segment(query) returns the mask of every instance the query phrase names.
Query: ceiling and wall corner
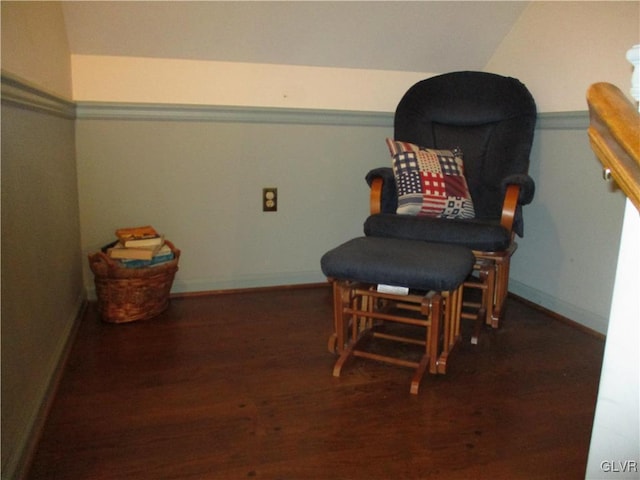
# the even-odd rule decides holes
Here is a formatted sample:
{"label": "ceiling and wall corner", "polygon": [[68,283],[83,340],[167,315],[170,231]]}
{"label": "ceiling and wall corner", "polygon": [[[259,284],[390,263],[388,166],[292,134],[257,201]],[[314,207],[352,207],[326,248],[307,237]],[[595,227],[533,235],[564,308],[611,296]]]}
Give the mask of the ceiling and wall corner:
{"label": "ceiling and wall corner", "polygon": [[223,105],[393,112],[398,99],[412,83],[441,72],[464,69],[482,69],[529,2],[334,2],[64,2],[63,6],[73,64],[74,100],[82,102],[95,101]]}
{"label": "ceiling and wall corner", "polygon": [[63,6],[70,47],[72,54],[183,59],[209,61],[402,71],[425,71],[442,72],[459,69],[482,69],[529,2],[415,1],[352,2],[338,1],[302,2],[297,1],[265,2],[225,1],[195,2],[86,2],[66,1]]}
{"label": "ceiling and wall corner", "polygon": [[[416,80],[447,71],[462,69],[484,70],[518,77],[531,89],[542,112],[584,110],[584,91],[592,80],[624,85],[628,82],[628,66],[609,52],[624,51],[639,40],[639,1],[556,2],[552,1],[516,2],[485,1],[363,2],[234,1],[177,2],[169,1],[91,2],[76,1],[46,2],[37,15],[22,15],[30,2],[3,1],[3,37],[27,36],[24,42],[3,42],[2,68],[64,98],[79,101],[136,102],[381,111],[392,111],[399,96]],[[6,44],[35,45],[37,55],[4,48]],[[36,40],[46,35],[47,43]]]}
{"label": "ceiling and wall corner", "polygon": [[540,112],[586,110],[585,94],[591,84],[597,82],[607,82],[620,86],[633,102],[627,88],[632,70],[625,59],[625,52],[640,40],[640,1],[596,1],[592,2],[560,1],[535,1],[530,3],[483,68],[488,71],[516,77],[525,82],[536,100]]}
{"label": "ceiling and wall corner", "polygon": [[72,100],[71,64],[69,47],[65,30],[65,22],[60,2],[40,2],[37,9],[29,2],[21,2],[1,1],[1,20],[2,42],[1,58],[3,74],[8,73],[38,87],[39,89],[67,100]]}

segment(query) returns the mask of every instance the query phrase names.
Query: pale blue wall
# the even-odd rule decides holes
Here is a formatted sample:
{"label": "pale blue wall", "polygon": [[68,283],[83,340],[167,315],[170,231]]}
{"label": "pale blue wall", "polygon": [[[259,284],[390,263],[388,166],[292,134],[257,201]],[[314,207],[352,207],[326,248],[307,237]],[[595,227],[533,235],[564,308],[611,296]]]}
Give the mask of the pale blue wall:
{"label": "pale blue wall", "polygon": [[525,209],[525,237],[517,240],[519,247],[512,261],[510,291],[601,333],[606,334],[613,287],[625,199],[621,193],[611,194],[611,184],[602,180],[602,169],[590,147],[587,134],[588,112],[541,115],[534,142],[530,172],[536,183],[535,201]]}
{"label": "pale blue wall", "polygon": [[18,87],[2,78],[2,263],[1,295],[2,299],[2,478],[11,478],[24,459],[22,455],[31,438],[32,428],[39,422],[40,409],[85,298],[85,292],[82,277],[77,179],[75,157],[74,106]]}
{"label": "pale blue wall", "polygon": [[[193,109],[165,106],[149,111],[148,107],[122,106],[79,105],[77,128],[78,163],[83,252],[88,253],[111,240],[116,227],[151,223],[166,234],[183,252],[173,292],[187,292],[323,281],[318,259],[326,250],[362,233],[362,224],[368,213],[368,190],[363,178],[369,168],[390,164],[383,139],[392,133],[392,114],[384,114],[266,109],[238,109],[229,111],[203,107]],[[606,331],[624,201],[620,195],[611,195],[587,140],[587,112],[540,114],[531,161],[531,173],[538,185],[534,203],[525,208],[525,234],[513,259],[511,291],[602,333]],[[263,186],[279,188],[279,212],[262,213],[260,199]],[[85,285],[92,291],[91,273],[85,268]]]}
{"label": "pale blue wall", "polygon": [[[220,120],[217,109],[205,120],[185,120],[187,112],[168,109],[169,118],[137,120],[123,118],[83,119],[86,111],[81,106],[77,126],[77,145],[81,219],[84,253],[88,253],[111,241],[116,227],[152,224],[182,250],[180,268],[174,283],[174,292],[197,291],[317,282],[324,282],[319,263],[322,254],[337,244],[362,233],[362,226],[368,212],[368,189],[364,177],[369,168],[388,163],[385,139],[392,132],[390,115],[335,113],[320,111],[257,111],[242,108],[242,114]],[[278,187],[278,212],[262,212],[262,187]],[[90,292],[93,285],[91,273],[86,269],[85,283]]]}

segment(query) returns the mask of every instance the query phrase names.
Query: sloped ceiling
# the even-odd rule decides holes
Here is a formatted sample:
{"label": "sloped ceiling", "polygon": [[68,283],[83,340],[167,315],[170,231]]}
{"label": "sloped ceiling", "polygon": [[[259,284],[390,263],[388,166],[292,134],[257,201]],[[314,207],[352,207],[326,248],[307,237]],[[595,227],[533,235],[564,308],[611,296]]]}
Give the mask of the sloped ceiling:
{"label": "sloped ceiling", "polygon": [[380,1],[376,2],[328,1],[315,2],[297,1],[267,2],[174,1],[104,2],[64,1],[63,8],[71,53],[76,54],[185,59],[427,72],[442,72],[463,69],[482,69],[529,2],[458,1]]}

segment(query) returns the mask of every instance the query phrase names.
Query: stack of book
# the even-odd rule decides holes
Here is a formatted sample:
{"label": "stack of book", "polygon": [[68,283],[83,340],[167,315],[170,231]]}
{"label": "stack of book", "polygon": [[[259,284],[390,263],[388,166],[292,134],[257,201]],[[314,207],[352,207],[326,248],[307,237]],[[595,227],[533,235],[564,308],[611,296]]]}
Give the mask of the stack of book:
{"label": "stack of book", "polygon": [[142,226],[140,227],[134,227],[117,229],[115,233],[117,240],[107,245],[102,249],[109,257],[118,261],[124,266],[128,268],[136,268],[147,267],[164,263],[173,259],[174,255],[170,247],[165,243],[164,236],[160,234],[151,226]]}

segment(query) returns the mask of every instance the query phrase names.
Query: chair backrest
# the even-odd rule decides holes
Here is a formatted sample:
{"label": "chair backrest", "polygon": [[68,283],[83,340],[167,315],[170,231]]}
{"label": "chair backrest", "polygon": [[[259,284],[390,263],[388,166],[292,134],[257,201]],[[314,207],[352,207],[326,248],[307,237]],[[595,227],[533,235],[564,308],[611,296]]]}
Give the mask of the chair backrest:
{"label": "chair backrest", "polygon": [[501,180],[511,174],[527,174],[529,165],[529,159],[537,114],[534,100],[527,88],[517,79],[484,72],[463,71],[444,74],[418,82],[408,90],[399,103],[395,113],[394,128],[394,139],[430,148],[447,149],[458,147],[462,149],[465,167],[465,174],[473,200],[477,218],[484,219],[500,219],[503,197]]}

